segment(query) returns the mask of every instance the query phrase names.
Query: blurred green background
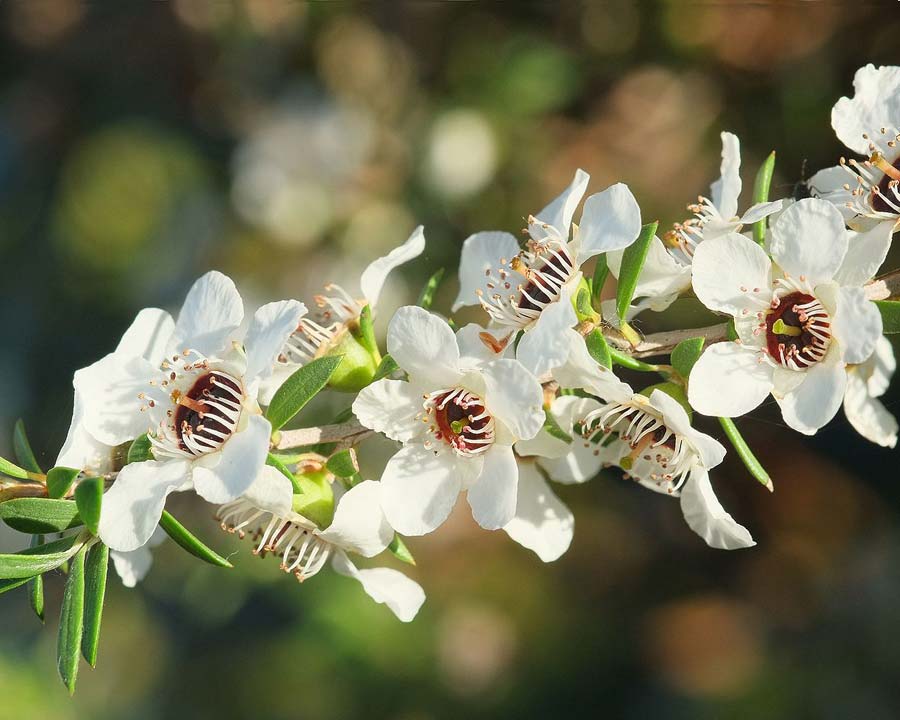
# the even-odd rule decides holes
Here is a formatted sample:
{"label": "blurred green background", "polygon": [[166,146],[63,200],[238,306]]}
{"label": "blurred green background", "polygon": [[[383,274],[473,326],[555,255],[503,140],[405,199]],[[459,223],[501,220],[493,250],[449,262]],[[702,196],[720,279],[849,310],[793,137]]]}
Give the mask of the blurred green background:
{"label": "blurred green background", "polygon": [[[762,157],[778,149],[777,193],[844,154],[829,126],[830,108],[863,63],[897,64],[900,17],[895,3],[692,4],[653,2],[307,4],[257,0],[82,4],[73,0],[31,0],[0,5],[0,254],[3,271],[0,311],[0,454],[8,455],[12,423],[24,416],[40,458],[51,465],[70,421],[72,372],[112,349],[136,310],[149,304],[176,309],[193,278],[214,267],[234,276],[249,307],[276,298],[310,298],[327,279],[353,286],[361,267],[425,223],[429,250],[388,284],[380,324],[440,265],[453,270],[463,238],[478,229],[515,229],[567,184],[577,166],[590,171],[594,191],[621,179],[635,190],[646,218],[670,226],[717,175],[721,129],[733,130],[743,141],[746,188]],[[713,476],[722,501],[760,542],[754,550],[732,553],[711,551],[684,526],[678,504],[611,476],[558,492],[576,511],[576,536],[568,555],[548,566],[500,534],[478,530],[463,507],[436,535],[410,542],[428,599],[416,622],[405,626],[346,579],[325,571],[302,587],[217,528],[202,500],[177,497],[173,507],[212,546],[235,555],[236,571],[214,570],[166,543],[145,583],[131,592],[112,579],[97,671],[83,666],[77,694],[71,701],[55,675],[54,650],[61,577],[47,578],[48,627],[40,628],[22,591],[0,595],[0,718],[245,718],[335,719],[528,718],[599,716],[630,718],[892,718],[900,711],[900,525],[897,456],[856,437],[842,415],[811,440],[788,431],[771,405],[740,424],[775,480],[771,496],[731,458]],[[390,447],[366,447],[365,464],[376,468]],[[448,310],[455,279],[439,293],[437,309]],[[321,417],[350,403],[340,396],[321,408]],[[22,539],[2,530],[0,545],[12,549]],[[885,401],[899,411],[897,386]]]}

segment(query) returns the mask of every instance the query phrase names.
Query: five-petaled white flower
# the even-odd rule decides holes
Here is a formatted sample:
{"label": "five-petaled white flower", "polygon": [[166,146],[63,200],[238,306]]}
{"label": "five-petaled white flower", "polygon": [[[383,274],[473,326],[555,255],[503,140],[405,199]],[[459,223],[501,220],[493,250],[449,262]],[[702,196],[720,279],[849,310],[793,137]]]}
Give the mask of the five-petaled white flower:
{"label": "five-petaled white flower", "polygon": [[894,416],[889,413],[878,398],[885,393],[896,366],[892,345],[885,337],[880,337],[871,356],[861,364],[848,366],[847,386],[843,403],[845,415],[851,424],[863,437],[881,446],[893,448],[897,444],[898,424]]}
{"label": "five-petaled white flower", "polygon": [[891,234],[900,216],[900,67],[868,64],[857,71],[854,77],[854,98],[842,97],[832,109],[831,120],[835,133],[848,149],[867,158],[861,161],[841,158],[839,165],[819,171],[807,182],[811,193],[835,203],[852,229],[871,230],[874,225],[881,225],[881,232]]}
{"label": "five-petaled white flower", "polygon": [[733,315],[738,341],[717,343],[707,348],[692,370],[689,386],[689,403],[702,414],[732,417],[751,411],[771,393],[779,403],[786,424],[800,432],[811,435],[831,420],[841,405],[847,384],[847,365],[865,362],[871,355],[882,332],[882,319],[875,305],[867,299],[862,285],[871,278],[883,253],[844,228],[844,221],[834,206],[820,199],[804,199],[788,207],[772,225],[768,245],[774,264],[763,249],[744,235],[732,234],[702,243],[695,252],[693,266],[693,287],[699,299],[712,310]]}
{"label": "five-petaled white flower", "polygon": [[519,329],[525,331],[516,349],[516,358],[538,377],[566,361],[570,343],[565,332],[578,322],[571,300],[582,279],[581,266],[587,260],[602,253],[625,248],[636,240],[641,228],[640,208],[628,187],[620,182],[585,199],[580,225],[573,231],[572,219],[588,185],[589,175],[579,169],[570,186],[535,217],[528,217],[528,240],[523,250],[511,234],[503,232],[479,232],[467,238],[462,249],[459,274],[461,288],[453,306],[454,312],[463,306],[481,304],[497,328],[508,338]]}
{"label": "five-petaled white flower", "polygon": [[388,523],[381,508],[381,485],[373,481],[363,481],[338,497],[331,523],[324,529],[293,509],[293,488],[290,480],[280,472],[267,466],[243,496],[218,508],[217,515],[223,528],[242,537],[249,535],[256,544],[255,554],[271,553],[280,558],[280,568],[303,581],[318,573],[330,558],[334,570],[361,583],[366,593],[377,602],[386,604],[401,621],[408,622],[414,618],[425,599],[423,589],[415,582],[396,570],[385,568],[358,569],[346,553],[352,552],[368,558],[377,555],[387,548],[394,536],[394,531]]}
{"label": "five-petaled white flower", "polygon": [[401,307],[388,326],[387,351],[409,376],[409,382],[383,379],[364,389],[353,403],[353,411],[362,424],[404,444],[387,464],[382,477],[384,511],[391,525],[405,535],[421,535],[435,530],[450,514],[460,492],[465,489],[475,520],[486,529],[500,529],[514,517],[516,506],[518,471],[512,447],[517,440],[533,437],[543,425],[542,390],[537,380],[517,360],[505,359],[483,360],[479,339],[465,333],[457,338],[446,322],[419,307]]}
{"label": "five-petaled white flower", "polygon": [[[387,277],[391,271],[421,255],[425,247],[424,229],[419,225],[404,243],[370,263],[363,272],[359,281],[359,294],[355,296],[337,284],[330,283],[324,287],[325,294],[315,296],[314,300],[319,310],[315,318],[303,316],[277,356],[271,375],[262,381],[259,396],[260,402],[264,404],[269,402],[278,388],[300,367],[315,358],[333,352],[352,352],[353,348],[341,344],[355,324],[359,323],[360,313],[367,304],[374,313]],[[365,362],[377,364],[377,360],[368,357]],[[360,387],[351,382],[350,389],[356,390]]]}
{"label": "five-petaled white flower", "polygon": [[145,545],[157,525],[169,492],[193,489],[209,502],[222,503],[241,495],[252,483],[266,460],[271,429],[255,401],[260,379],[266,376],[286,338],[296,327],[305,309],[297,301],[274,302],[259,309],[252,318],[244,340],[246,351],[230,339],[243,319],[243,305],[231,279],[212,271],[193,284],[176,322],[163,310],[144,311],[138,341],[121,348],[75,375],[75,388],[82,401],[82,421],[85,431],[100,442],[114,447],[148,432],[154,459],[125,465],[103,499],[99,535],[113,550],[130,551]]}

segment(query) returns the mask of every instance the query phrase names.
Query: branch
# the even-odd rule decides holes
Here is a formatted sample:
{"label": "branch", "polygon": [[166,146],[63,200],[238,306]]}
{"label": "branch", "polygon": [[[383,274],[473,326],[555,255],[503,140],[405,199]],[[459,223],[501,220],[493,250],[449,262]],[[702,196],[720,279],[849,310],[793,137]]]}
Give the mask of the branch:
{"label": "branch", "polygon": [[275,449],[283,450],[323,443],[337,442],[341,445],[347,447],[357,444],[375,432],[360,424],[357,420],[353,419],[347,423],[283,431],[276,436]]}
{"label": "branch", "polygon": [[4,502],[12,499],[27,497],[47,497],[47,489],[45,485],[12,483],[10,484],[0,483],[0,502]]}
{"label": "branch", "polygon": [[900,294],[900,270],[896,270],[885,274],[869,283],[865,288],[867,300],[896,300]]}
{"label": "branch", "polygon": [[636,358],[651,357],[669,354],[681,341],[697,337],[704,337],[707,344],[723,341],[727,339],[728,323],[722,323],[717,325],[699,328],[659,332],[647,335],[634,347],[620,334],[607,332],[606,337],[607,341],[617,349],[627,353]]}

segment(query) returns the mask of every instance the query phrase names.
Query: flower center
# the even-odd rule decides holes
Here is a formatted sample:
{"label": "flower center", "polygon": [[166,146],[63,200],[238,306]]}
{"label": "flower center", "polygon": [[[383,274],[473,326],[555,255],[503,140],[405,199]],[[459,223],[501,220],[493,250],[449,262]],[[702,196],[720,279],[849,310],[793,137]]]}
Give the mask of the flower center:
{"label": "flower center", "polygon": [[289,337],[276,359],[277,363],[288,366],[301,365],[308,363],[338,338],[349,323],[359,317],[360,311],[364,304],[352,297],[346,290],[335,284],[328,284],[323,288],[328,295],[320,294],[315,296],[314,300],[318,309],[315,320],[307,317],[302,318],[293,334]]}
{"label": "flower center", "polygon": [[173,391],[173,399],[176,403],[173,425],[179,448],[193,455],[202,455],[219,449],[235,431],[240,416],[243,393],[240,382],[228,374],[218,371],[211,371],[199,377],[186,392]]}
{"label": "flower center", "polygon": [[831,323],[829,315],[819,300],[813,296],[803,292],[796,291],[776,299],[773,303],[774,309],[768,312],[765,319],[766,347],[770,356],[784,367],[795,370],[808,368],[824,358],[831,343]]}
{"label": "flower center", "polygon": [[433,437],[449,445],[457,454],[465,456],[474,456],[485,452],[494,441],[494,419],[486,410],[483,399],[461,387],[448,390],[441,390],[426,396],[423,404],[426,414],[424,421],[430,423],[429,430]]}

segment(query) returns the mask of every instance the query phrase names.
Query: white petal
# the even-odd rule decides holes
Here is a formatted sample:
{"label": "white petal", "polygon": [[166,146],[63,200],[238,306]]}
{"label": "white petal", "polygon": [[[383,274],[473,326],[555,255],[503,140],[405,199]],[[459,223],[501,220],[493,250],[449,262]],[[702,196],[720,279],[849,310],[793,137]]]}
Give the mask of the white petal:
{"label": "white petal", "polygon": [[540,430],[544,422],[543,401],[543,390],[538,380],[517,361],[509,359],[500,359],[486,364],[480,369],[486,386],[485,395],[486,409],[496,418],[503,422],[516,438],[531,438]]}
{"label": "white petal", "polygon": [[112,487],[104,494],[99,525],[99,536],[112,550],[131,551],[145,545],[157,528],[168,494],[185,487],[189,482],[189,463],[185,461],[147,461],[127,465],[120,471]]}
{"label": "white petal", "polygon": [[[691,287],[691,266],[681,264],[667,251],[663,243],[658,237],[654,237],[651,241],[647,256],[639,277],[634,296],[636,299],[647,298],[651,300],[647,305],[654,311],[659,312],[667,308],[679,294]],[[622,254],[617,253],[615,272],[610,262],[610,271],[618,278]],[[613,253],[607,258],[612,259]]]}
{"label": "white petal", "polygon": [[844,362],[852,364],[862,363],[871,356],[882,333],[883,328],[881,315],[876,305],[865,297],[865,291],[860,287],[842,287],[838,292],[838,301],[833,330],[836,338],[840,345]]}
{"label": "white petal", "polygon": [[151,390],[149,382],[159,374],[158,369],[141,357],[129,357],[112,353],[88,367],[76,372],[73,381],[76,393],[82,400],[84,428],[99,441],[113,447],[135,438],[151,429],[152,422],[146,413],[141,412],[142,401],[138,397],[140,393]]}
{"label": "white petal", "polygon": [[531,372],[536,376],[542,376],[552,369],[565,363],[568,357],[570,346],[570,339],[565,331],[573,327],[578,320],[571,303],[569,292],[566,287],[558,300],[552,303],[543,310],[532,328],[524,333],[516,349],[516,358]]}
{"label": "white petal", "polygon": [[[511,354],[513,347],[513,342],[507,342],[497,353],[492,337],[496,341],[495,333],[475,323],[469,323],[456,332],[457,341],[464,364],[481,363],[501,358]],[[484,337],[488,337],[489,342],[484,341]]]}
{"label": "white petal", "polygon": [[830,351],[824,359],[806,371],[804,381],[794,389],[780,397],[775,396],[779,403],[785,422],[793,429],[804,434],[812,435],[832,419],[840,407],[846,389],[847,373],[836,352]]}
{"label": "white petal", "polygon": [[153,561],[152,552],[147,544],[132,551],[124,552],[111,550],[110,555],[116,571],[125,587],[132,588],[145,577],[152,565]]}
{"label": "white petal", "polygon": [[515,237],[505,232],[480,232],[469,236],[464,242],[460,257],[459,274],[460,290],[452,306],[453,313],[465,306],[480,304],[478,290],[489,296],[498,290],[488,287],[489,275],[495,276],[502,259],[509,261],[520,252],[520,247]]}
{"label": "white petal", "polygon": [[[852,188],[856,187],[857,182],[845,167],[838,165],[818,171],[807,182],[811,195],[828,201],[835,205],[846,222],[851,221],[856,215],[855,211],[847,204],[853,202]],[[853,185],[849,186],[852,181]]]}
{"label": "white petal", "polygon": [[719,342],[706,349],[691,371],[688,392],[689,404],[697,411],[705,415],[728,417],[736,417],[751,411],[763,402],[772,389],[772,368],[760,360],[758,354],[733,342]]}
{"label": "white petal", "polygon": [[729,219],[737,216],[738,201],[742,187],[740,175],[740,167],[741,163],[739,138],[730,132],[722,132],[720,136],[722,141],[722,148],[720,170],[720,178],[711,185],[712,202],[724,219]]}
{"label": "white petal", "polygon": [[468,489],[467,498],[472,510],[474,519],[485,529],[494,530],[504,527],[515,516],[518,475],[517,464],[511,447],[495,445],[484,454],[484,464],[480,475],[473,485]]}
{"label": "white petal", "polygon": [[249,488],[244,492],[243,497],[258,508],[282,517],[290,513],[292,509],[293,491],[293,484],[282,472],[269,465],[264,465]]}
{"label": "white petal", "polygon": [[894,416],[886,410],[882,402],[869,395],[865,380],[854,368],[848,374],[848,380],[843,403],[844,411],[847,418],[857,432],[870,441],[884,447],[894,448],[897,442],[898,424]]}
{"label": "white petal", "polygon": [[387,379],[383,379],[363,388],[352,405],[352,412],[363,425],[396,441],[407,442],[420,433],[421,423],[414,418],[423,408],[422,393],[409,382]]}
{"label": "white petal", "polygon": [[852,285],[861,286],[874,277],[884,261],[890,248],[894,221],[885,221],[877,224],[867,232],[849,232],[848,250],[841,266],[835,276],[835,281],[844,286]]}
{"label": "white petal", "polygon": [[842,215],[830,202],[816,198],[806,198],[790,205],[772,225],[769,246],[770,253],[777,264],[787,273],[796,278],[803,277],[813,286],[831,280],[841,265],[848,248],[848,235]]}
{"label": "white petal", "polygon": [[599,193],[591,195],[586,199],[577,235],[578,256],[577,261],[579,265],[588,259],[604,252],[621,250],[631,245],[637,238],[641,229],[641,218],[640,209],[637,202],[627,185],[618,182]]}
{"label": "white petal", "polygon": [[455,336],[451,328],[444,320],[422,308],[411,306],[400,307],[391,320],[388,329],[387,344],[388,352],[402,369],[406,370],[414,381],[437,388],[454,386],[460,376],[459,361],[460,355]]}
{"label": "white petal", "polygon": [[739,234],[733,233],[721,237],[704,241],[698,245],[694,254],[692,283],[695,292],[703,304],[710,309],[738,316],[756,312],[766,307],[771,296],[771,262],[763,249],[749,238]]}
{"label": "white petal", "polygon": [[777,200],[766,202],[758,203],[749,208],[739,220],[741,225],[752,224],[782,210],[784,206],[784,200]]}
{"label": "white petal", "polygon": [[722,462],[726,454],[726,450],[724,446],[713,438],[693,428],[687,413],[680,403],[663,391],[655,388],[649,398],[650,404],[661,413],[666,424],[671,430],[685,437],[697,452],[703,467],[708,470],[716,466]]}
{"label": "white petal", "polygon": [[537,223],[530,224],[529,231],[533,238],[540,241],[546,237],[548,231],[540,226],[544,223],[555,229],[559,238],[567,241],[573,216],[587,188],[590,177],[584,170],[578,169],[569,187],[535,216]]}
{"label": "white petal", "polygon": [[839,139],[849,148],[862,155],[869,155],[868,145],[870,141],[862,136],[867,133],[871,138],[881,127],[894,128],[900,125],[900,67],[892,66],[882,66],[877,68],[871,63],[857,70],[853,81],[855,94],[853,98],[843,97],[839,99],[833,108],[831,117],[832,125]]}
{"label": "white petal", "polygon": [[402,245],[394,249],[387,255],[379,258],[372,262],[363,272],[360,281],[360,285],[363,296],[372,307],[376,305],[386,278],[391,271],[419,256],[425,249],[424,227],[419,225]]}
{"label": "white petal", "polygon": [[288,339],[297,328],[301,319],[307,312],[305,305],[295,300],[285,300],[266,304],[256,311],[251,321],[244,339],[246,358],[245,383],[249,383],[258,378],[269,376],[272,372],[275,361]]}
{"label": "white petal", "polygon": [[170,351],[179,352],[185,349],[193,349],[205,356],[216,356],[225,350],[229,338],[240,325],[243,318],[243,306],[241,298],[232,280],[218,271],[211,271],[197,280],[191,288],[180,311],[170,344]]}
{"label": "white petal", "polygon": [[121,339],[115,352],[122,355],[142,357],[146,360],[155,365],[159,364],[167,354],[168,344],[174,329],[174,322],[168,312],[155,308],[147,308],[140,311]]}
{"label": "white petal", "polygon": [[519,476],[516,515],[503,529],[514,541],[536,553],[541,560],[548,562],[558,559],[570,546],[574,530],[574,518],[572,513],[558,498],[532,463],[520,463],[519,468]]}
{"label": "white petal", "polygon": [[84,404],[80,394],[76,391],[74,395],[73,415],[67,436],[63,446],[56,460],[55,465],[83,470],[93,474],[103,474],[113,470],[113,447],[99,441],[87,431],[84,425]]}
{"label": "white petal", "polygon": [[419,445],[406,445],[388,461],[382,476],[382,507],[391,526],[404,535],[424,535],[434,530],[444,522],[455,504],[461,488],[461,480],[455,469],[453,457],[448,453],[436,454]]}
{"label": "white petal", "polygon": [[387,568],[376,568],[360,570],[353,565],[345,553],[339,551],[333,556],[332,565],[336,572],[355,579],[361,583],[366,593],[378,603],[384,604],[403,622],[409,622],[414,619],[425,599],[424,591],[417,583],[398,571]]}
{"label": "white petal", "polygon": [[683,513],[688,526],[705,540],[709,546],[720,549],[735,549],[751,547],[756,544],[748,530],[736,522],[724,509],[714,494],[708,475],[705,470],[695,468],[682,489],[680,500]]}
{"label": "white petal", "polygon": [[260,415],[251,414],[245,427],[229,438],[218,452],[207,454],[194,462],[193,481],[197,493],[209,502],[218,504],[231,501],[246,492],[254,482],[265,463],[268,452],[271,429],[270,423]]}
{"label": "white petal", "polygon": [[381,507],[381,484],[374,481],[365,481],[356,485],[343,495],[338,502],[331,525],[319,534],[322,538],[341,547],[352,550],[366,557],[371,557],[383,551],[393,539],[394,531],[388,522]]}
{"label": "white petal", "polygon": [[868,360],[854,369],[865,377],[868,394],[873,397],[879,397],[887,391],[892,376],[896,368],[896,361],[891,342],[883,336],[877,341],[875,350]]}

